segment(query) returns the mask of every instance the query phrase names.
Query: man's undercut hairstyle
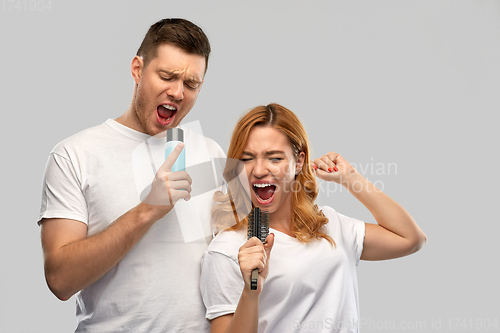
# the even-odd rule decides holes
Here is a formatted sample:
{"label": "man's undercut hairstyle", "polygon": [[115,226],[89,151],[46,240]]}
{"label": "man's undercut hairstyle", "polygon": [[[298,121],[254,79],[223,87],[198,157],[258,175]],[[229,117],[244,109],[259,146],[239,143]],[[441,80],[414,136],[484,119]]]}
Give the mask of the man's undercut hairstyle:
{"label": "man's undercut hairstyle", "polygon": [[166,44],[170,44],[178,47],[189,54],[201,55],[205,57],[205,74],[207,70],[209,54],[211,50],[208,38],[200,27],[187,20],[179,18],[167,18],[159,21],[152,25],[146,35],[140,47],[137,52],[137,55],[142,57],[144,62],[144,68],[153,59],[157,56],[157,50],[160,45]]}

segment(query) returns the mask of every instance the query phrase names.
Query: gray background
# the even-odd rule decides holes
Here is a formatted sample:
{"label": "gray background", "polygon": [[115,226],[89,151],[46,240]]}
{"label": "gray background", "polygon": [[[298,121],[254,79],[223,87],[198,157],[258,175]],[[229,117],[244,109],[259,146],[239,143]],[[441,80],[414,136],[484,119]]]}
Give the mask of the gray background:
{"label": "gray background", "polygon": [[[206,79],[197,103],[186,121],[199,120],[206,135],[215,139],[227,151],[231,131],[240,114],[256,105],[278,102],[295,111],[305,125],[316,157],[335,149],[408,210],[429,237],[423,250],[406,258],[381,262],[361,262],[358,270],[362,332],[413,331],[458,332],[481,331],[500,319],[498,308],[500,274],[497,265],[499,222],[493,206],[498,203],[498,134],[495,113],[500,109],[500,1],[491,1],[173,1],[80,1],[37,0],[35,10],[31,1],[0,1],[0,86],[2,163],[1,168],[2,222],[0,232],[0,332],[71,332],[75,329],[74,299],[61,303],[49,291],[44,281],[38,219],[43,170],[49,152],[58,141],[86,128],[121,115],[130,102],[133,85],[129,64],[149,26],[163,17],[184,17],[200,25],[210,38],[213,50]],[[344,190],[324,184],[319,203],[329,204],[343,214],[374,222],[369,212]]]}

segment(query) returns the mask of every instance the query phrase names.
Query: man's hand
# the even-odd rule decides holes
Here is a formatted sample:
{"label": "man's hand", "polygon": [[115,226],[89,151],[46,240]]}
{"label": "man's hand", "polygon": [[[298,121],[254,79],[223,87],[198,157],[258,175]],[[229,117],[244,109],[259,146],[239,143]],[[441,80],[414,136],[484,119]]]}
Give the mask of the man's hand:
{"label": "man's hand", "polygon": [[172,167],[182,151],[184,147],[184,143],[179,143],[158,170],[153,181],[150,191],[143,203],[153,206],[157,206],[158,212],[162,217],[172,210],[176,202],[180,199],[187,201],[191,198],[191,187],[192,179],[186,171],[171,172]]}

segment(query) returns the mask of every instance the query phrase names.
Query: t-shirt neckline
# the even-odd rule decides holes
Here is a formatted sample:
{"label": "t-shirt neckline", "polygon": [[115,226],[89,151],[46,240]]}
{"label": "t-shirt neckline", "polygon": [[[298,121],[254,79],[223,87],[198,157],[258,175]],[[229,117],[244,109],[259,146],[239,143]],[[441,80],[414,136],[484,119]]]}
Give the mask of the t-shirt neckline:
{"label": "t-shirt neckline", "polygon": [[[142,142],[147,141],[152,144],[164,144],[166,139],[164,138],[151,136],[151,135],[137,131],[122,124],[115,120],[110,118],[106,120],[105,124],[109,126],[116,131],[129,138],[135,141]],[[182,126],[177,126],[180,127]]]}
{"label": "t-shirt neckline", "polygon": [[275,229],[270,227],[269,230],[270,233],[274,233],[276,236],[276,234],[283,235],[283,237],[284,237],[291,240],[300,242],[298,239],[287,234]]}

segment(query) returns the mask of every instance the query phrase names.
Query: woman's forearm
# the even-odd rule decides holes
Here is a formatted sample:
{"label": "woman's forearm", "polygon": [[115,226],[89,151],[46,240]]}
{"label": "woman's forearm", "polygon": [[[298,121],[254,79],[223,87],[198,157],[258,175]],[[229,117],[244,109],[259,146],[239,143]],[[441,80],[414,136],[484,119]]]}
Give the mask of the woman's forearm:
{"label": "woman's forearm", "polygon": [[[253,237],[246,242],[240,249],[238,255],[238,259],[244,282],[244,287],[234,314],[216,318],[211,321],[211,333],[256,333],[258,328],[259,304],[259,296],[262,291],[265,279],[268,274],[269,264],[269,260],[274,242],[274,234],[270,233],[267,237],[265,246],[258,238]],[[256,290],[251,290],[251,273],[255,268],[259,269],[257,288]]]}
{"label": "woman's forearm", "polygon": [[407,245],[415,247],[413,250],[418,250],[426,240],[426,236],[408,212],[400,205],[386,194],[357,172],[355,171],[350,174],[341,182],[371,213],[379,225],[407,241]]}
{"label": "woman's forearm", "polygon": [[228,327],[224,332],[227,333],[256,333],[258,328],[258,314],[259,296],[256,291],[249,290],[245,287],[240,298],[237,308],[234,314]]}

